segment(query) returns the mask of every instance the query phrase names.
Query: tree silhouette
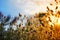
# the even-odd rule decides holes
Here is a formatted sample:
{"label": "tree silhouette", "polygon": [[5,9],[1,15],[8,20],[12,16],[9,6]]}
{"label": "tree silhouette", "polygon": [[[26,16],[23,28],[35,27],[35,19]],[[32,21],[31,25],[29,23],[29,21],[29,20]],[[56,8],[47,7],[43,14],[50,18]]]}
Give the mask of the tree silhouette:
{"label": "tree silhouette", "polygon": [[9,24],[10,16],[4,16],[0,11],[0,40],[4,40],[5,35],[4,34],[5,30],[4,26],[5,26]]}

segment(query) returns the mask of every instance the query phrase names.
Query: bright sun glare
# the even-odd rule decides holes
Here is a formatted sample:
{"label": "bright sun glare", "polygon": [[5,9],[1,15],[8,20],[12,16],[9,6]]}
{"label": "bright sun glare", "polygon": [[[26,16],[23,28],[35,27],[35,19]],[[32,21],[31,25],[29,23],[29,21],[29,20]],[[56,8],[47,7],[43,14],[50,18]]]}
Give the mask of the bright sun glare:
{"label": "bright sun glare", "polygon": [[60,18],[58,18],[58,22],[60,25]]}

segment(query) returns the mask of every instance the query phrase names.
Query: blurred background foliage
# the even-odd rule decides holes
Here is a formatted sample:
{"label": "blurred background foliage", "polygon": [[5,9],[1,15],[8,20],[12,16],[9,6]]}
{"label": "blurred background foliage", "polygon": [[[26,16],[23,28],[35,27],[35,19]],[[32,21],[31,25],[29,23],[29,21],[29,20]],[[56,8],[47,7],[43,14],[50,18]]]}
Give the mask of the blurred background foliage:
{"label": "blurred background foliage", "polygon": [[[47,7],[48,10],[46,13],[38,13],[38,14],[36,14],[33,16],[28,17],[26,15],[22,15],[19,13],[19,15],[12,20],[11,20],[11,16],[8,15],[8,16],[5,16],[0,12],[0,40],[60,40],[60,31],[59,28],[57,26],[55,26],[54,22],[51,19],[52,19],[52,16],[55,16],[55,17],[60,17],[60,11],[56,12],[56,14],[54,14],[54,12]],[[9,26],[9,28],[7,30],[5,30],[5,26],[8,25],[7,27]],[[27,22],[24,24],[24,19]],[[16,29],[13,28],[16,27]],[[19,22],[21,22],[19,23]],[[26,19],[26,20],[25,19]],[[10,20],[11,20],[11,21]]]}
{"label": "blurred background foliage", "polygon": [[[52,16],[56,16],[57,17],[56,15],[58,15],[59,16],[60,15],[58,11],[56,14],[54,14],[54,15],[52,14],[53,12],[49,10],[47,13],[39,13],[39,14],[36,14],[34,16],[30,17],[29,18],[25,16],[25,14],[23,18],[21,18],[23,16],[20,14],[11,21],[9,20],[11,19],[11,16],[5,16],[0,12],[0,40],[60,40],[60,31],[59,31],[55,28],[54,23],[51,24],[48,23],[52,22],[51,18],[50,18],[51,14]],[[25,26],[23,26],[24,24],[23,23],[24,18],[26,18],[26,23],[25,23]],[[7,30],[5,30],[5,27],[6,25],[9,25],[9,28]],[[17,24],[17,22],[18,20],[21,21],[21,23]],[[13,26],[16,26],[16,29],[14,30],[14,27]],[[52,12],[52,13],[50,13],[50,12]],[[49,18],[47,19],[47,18]],[[50,11],[50,12],[49,12]]]}

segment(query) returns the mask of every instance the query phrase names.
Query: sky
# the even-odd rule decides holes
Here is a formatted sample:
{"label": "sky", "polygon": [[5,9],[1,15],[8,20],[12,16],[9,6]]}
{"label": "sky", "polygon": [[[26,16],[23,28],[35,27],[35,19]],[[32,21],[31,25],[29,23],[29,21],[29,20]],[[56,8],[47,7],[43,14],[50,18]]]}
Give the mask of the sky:
{"label": "sky", "polygon": [[52,0],[0,0],[0,11],[5,15],[9,15],[14,16],[18,15],[18,13],[25,14],[29,15],[27,14],[32,15],[33,15],[38,12],[46,12],[46,6],[50,3],[54,3],[54,1]]}
{"label": "sky", "polygon": [[[35,13],[42,12],[46,12],[47,9],[45,8],[48,6],[52,9],[54,10],[55,6],[55,2],[54,0],[0,0],[0,11],[5,15],[17,16],[19,13],[29,15],[34,15]],[[54,6],[52,8],[49,4],[51,3],[54,4]]]}

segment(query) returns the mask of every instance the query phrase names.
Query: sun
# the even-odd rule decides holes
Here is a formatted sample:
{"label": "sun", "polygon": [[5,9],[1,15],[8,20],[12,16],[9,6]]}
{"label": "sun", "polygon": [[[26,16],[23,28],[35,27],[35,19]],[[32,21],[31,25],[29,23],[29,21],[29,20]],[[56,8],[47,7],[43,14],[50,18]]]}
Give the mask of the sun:
{"label": "sun", "polygon": [[58,18],[58,24],[60,24],[60,18]]}

